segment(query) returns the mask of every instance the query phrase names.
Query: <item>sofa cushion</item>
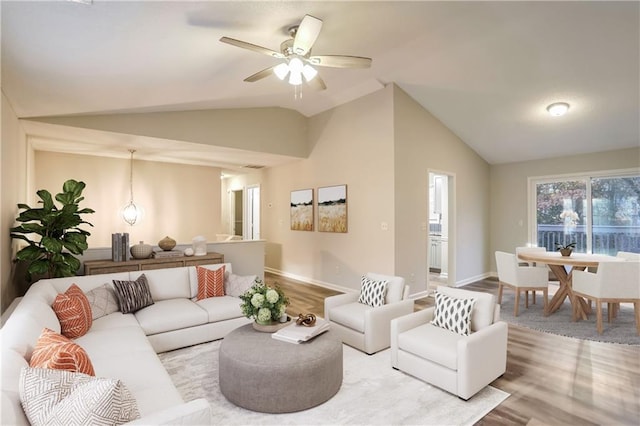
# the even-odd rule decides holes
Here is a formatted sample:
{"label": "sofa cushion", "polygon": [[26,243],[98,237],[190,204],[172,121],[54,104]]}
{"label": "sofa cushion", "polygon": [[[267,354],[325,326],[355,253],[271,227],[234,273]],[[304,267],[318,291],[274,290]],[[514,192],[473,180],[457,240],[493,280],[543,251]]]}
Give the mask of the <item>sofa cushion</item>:
{"label": "sofa cushion", "polygon": [[405,281],[402,277],[394,276],[388,276],[375,273],[368,272],[365,277],[378,281],[387,281],[388,283],[385,298],[385,304],[394,303],[403,300]]}
{"label": "sofa cushion", "polygon": [[21,406],[19,394],[19,381],[22,367],[28,367],[28,363],[21,354],[13,350],[3,348],[0,354],[1,368],[0,384],[2,391],[2,399],[0,409],[0,425],[27,425],[28,421]]}
{"label": "sofa cushion", "polygon": [[189,298],[191,293],[189,271],[189,267],[180,267],[176,268],[169,268],[145,271],[145,274],[152,298],[155,301],[165,300],[179,298]]}
{"label": "sofa cushion", "polygon": [[85,334],[91,328],[92,320],[91,308],[88,300],[86,296],[80,288],[76,284],[72,284],[64,293],[57,296],[52,304],[52,308],[56,315],[60,323],[62,334],[70,338],[76,338]]}
{"label": "sofa cushion", "polygon": [[197,300],[200,300],[212,297],[220,297],[225,295],[224,291],[225,265],[215,270],[211,270],[197,265],[196,270],[198,281],[198,287]]}
{"label": "sofa cushion", "polygon": [[141,274],[135,281],[113,280],[113,281],[121,312],[125,314],[135,312],[154,303],[149,288],[145,274]]}
{"label": "sofa cushion", "polygon": [[208,322],[210,323],[243,317],[239,299],[231,296],[222,296],[224,297],[208,298],[196,302],[198,306],[206,311],[208,316]]}
{"label": "sofa cushion", "polygon": [[42,301],[38,300],[23,299],[2,328],[2,348],[15,350],[23,355],[28,361],[31,357],[37,341],[42,332],[45,327],[60,333],[60,324],[50,305],[46,304]]}
{"label": "sofa cushion", "polygon": [[384,306],[388,282],[389,281],[383,280],[379,281],[368,278],[366,276],[362,276],[361,281],[361,290],[358,302],[374,307]]}
{"label": "sofa cushion", "polygon": [[471,333],[471,314],[475,300],[470,298],[464,299],[459,299],[440,293],[436,292],[435,297],[436,301],[435,306],[434,317],[431,324],[448,330],[455,333],[467,336]]}
{"label": "sofa cushion", "polygon": [[20,379],[20,396],[24,410],[29,420],[32,425],[119,425],[136,419],[140,417],[135,399],[124,384],[119,380],[92,377],[84,374],[58,370],[50,370],[24,367]]}
{"label": "sofa cushion", "polygon": [[84,349],[64,336],[45,328],[42,333],[36,344],[33,354],[29,363],[30,367],[64,370],[75,372],[80,372],[91,376],[95,375],[93,367],[88,355]]}
{"label": "sofa cushion", "polygon": [[[189,297],[196,301],[198,289],[198,279],[196,270],[196,266],[188,266],[190,286],[191,293]],[[216,270],[224,266],[226,272],[232,273],[232,268],[231,263],[223,263],[221,264],[199,265],[197,266],[211,270]]]}
{"label": "sofa cushion", "polygon": [[490,293],[478,292],[443,286],[437,286],[437,292],[453,297],[461,299],[468,298],[476,299],[471,316],[471,331],[473,332],[493,324],[496,305],[496,297]]}
{"label": "sofa cushion", "polygon": [[101,286],[93,289],[85,293],[91,308],[92,319],[94,320],[118,311],[119,310],[118,301],[115,292],[109,283],[106,283]]}
{"label": "sofa cushion", "polygon": [[173,299],[160,301],[135,313],[135,317],[146,335],[150,335],[205,324],[208,322],[208,317],[207,312],[189,299]]}
{"label": "sofa cushion", "polygon": [[427,323],[406,331],[399,334],[398,339],[398,347],[399,349],[444,366],[452,370],[457,370],[457,347],[458,341],[466,337]]}
{"label": "sofa cushion", "polygon": [[352,329],[359,332],[364,333],[365,319],[365,311],[372,309],[375,309],[370,306],[359,302],[352,303],[349,303],[335,307],[330,310],[330,317],[331,321]]}
{"label": "sofa cushion", "polygon": [[238,297],[245,293],[255,282],[258,277],[255,275],[242,276],[233,274],[225,270],[225,295],[236,297]]}

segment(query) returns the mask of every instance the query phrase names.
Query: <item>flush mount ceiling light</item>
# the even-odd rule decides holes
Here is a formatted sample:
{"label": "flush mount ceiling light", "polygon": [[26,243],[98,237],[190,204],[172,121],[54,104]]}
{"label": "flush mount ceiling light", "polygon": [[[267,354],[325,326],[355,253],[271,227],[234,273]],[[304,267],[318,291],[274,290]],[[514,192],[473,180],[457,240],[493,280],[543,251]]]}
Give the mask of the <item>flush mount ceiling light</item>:
{"label": "flush mount ceiling light", "polygon": [[550,115],[553,116],[561,116],[565,115],[568,111],[570,106],[568,103],[562,102],[558,102],[550,104],[547,108],[546,108]]}

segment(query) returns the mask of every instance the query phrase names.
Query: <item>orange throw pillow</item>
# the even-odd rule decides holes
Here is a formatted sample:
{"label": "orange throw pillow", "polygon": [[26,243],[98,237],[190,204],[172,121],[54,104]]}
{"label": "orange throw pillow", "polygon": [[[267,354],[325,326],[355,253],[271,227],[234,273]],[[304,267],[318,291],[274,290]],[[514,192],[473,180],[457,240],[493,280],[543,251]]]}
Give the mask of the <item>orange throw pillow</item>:
{"label": "orange throw pillow", "polygon": [[30,361],[29,366],[33,368],[44,368],[70,371],[83,373],[88,375],[95,376],[94,369],[88,355],[84,349],[67,338],[47,328],[44,328],[37,342]]}
{"label": "orange throw pillow", "polygon": [[211,270],[203,267],[197,266],[196,269],[197,270],[198,284],[197,300],[201,300],[206,298],[224,296],[224,283],[225,265],[215,270]]}
{"label": "orange throw pillow", "polygon": [[86,296],[76,284],[72,284],[65,293],[57,295],[53,303],[52,308],[60,322],[62,334],[69,338],[76,338],[86,334],[92,325],[92,316],[90,304]]}

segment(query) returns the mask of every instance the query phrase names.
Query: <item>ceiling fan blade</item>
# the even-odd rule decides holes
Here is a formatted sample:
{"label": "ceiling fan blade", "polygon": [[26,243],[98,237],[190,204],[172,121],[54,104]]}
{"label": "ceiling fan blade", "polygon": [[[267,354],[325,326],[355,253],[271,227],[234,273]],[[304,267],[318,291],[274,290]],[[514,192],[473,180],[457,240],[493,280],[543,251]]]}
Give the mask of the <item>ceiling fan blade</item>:
{"label": "ceiling fan blade", "polygon": [[260,53],[265,54],[272,57],[279,58],[284,58],[283,54],[267,48],[246,42],[231,38],[227,37],[219,38],[221,42]]}
{"label": "ceiling fan blade", "polygon": [[311,81],[307,81],[307,84],[313,89],[319,91],[327,89],[326,85],[319,75],[316,75]]}
{"label": "ceiling fan blade", "polygon": [[316,56],[311,56],[308,61],[313,65],[338,68],[369,68],[372,62],[371,58],[353,56],[331,55],[320,55]]}
{"label": "ceiling fan blade", "polygon": [[273,74],[273,70],[274,66],[267,68],[260,71],[244,79],[245,82],[254,82],[260,80],[269,76]]}
{"label": "ceiling fan blade", "polygon": [[303,56],[309,52],[316,40],[322,28],[323,21],[310,15],[305,15],[296,32],[293,47],[293,53]]}

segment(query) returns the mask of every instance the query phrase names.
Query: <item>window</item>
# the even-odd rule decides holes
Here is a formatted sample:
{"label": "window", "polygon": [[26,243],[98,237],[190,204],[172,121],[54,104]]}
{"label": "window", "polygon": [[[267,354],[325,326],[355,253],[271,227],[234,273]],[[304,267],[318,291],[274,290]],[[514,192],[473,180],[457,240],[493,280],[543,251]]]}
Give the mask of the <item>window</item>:
{"label": "window", "polygon": [[627,251],[640,253],[640,174],[636,173],[614,173],[585,176],[570,176],[530,179],[534,203],[532,241],[536,241],[538,246],[546,247],[548,251],[554,251],[557,244],[576,243],[575,251],[614,255],[619,251]]}

